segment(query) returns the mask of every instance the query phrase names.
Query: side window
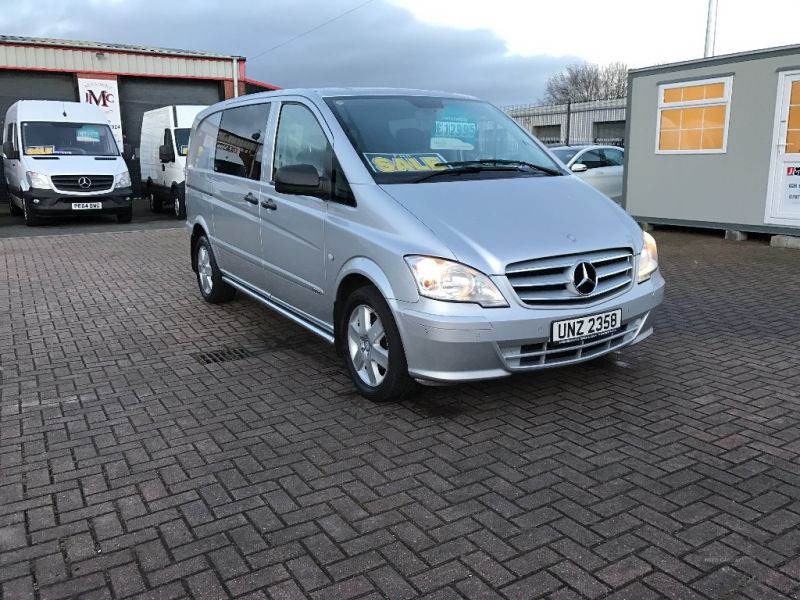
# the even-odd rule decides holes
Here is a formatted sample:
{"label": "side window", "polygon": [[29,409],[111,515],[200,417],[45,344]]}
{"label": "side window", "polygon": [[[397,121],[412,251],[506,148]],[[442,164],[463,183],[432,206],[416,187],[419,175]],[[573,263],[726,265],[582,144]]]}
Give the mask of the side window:
{"label": "side window", "polygon": [[327,176],[330,168],[331,150],[327,139],[314,114],[303,105],[295,103],[287,103],[282,106],[278,127],[273,168],[273,177],[276,170],[281,167],[290,165],[307,164],[314,166],[321,177]]}
{"label": "side window", "polygon": [[623,166],[624,162],[624,155],[621,150],[613,149],[604,149],[603,153],[609,166]]}
{"label": "side window", "polygon": [[223,110],[216,143],[214,169],[217,172],[260,181],[263,154],[264,134],[267,123],[270,107],[269,103],[262,103],[231,108]]}
{"label": "side window", "polygon": [[189,156],[187,160],[187,165],[189,169],[198,169],[211,170],[213,166],[216,145],[221,113],[214,113],[199,123],[193,136],[191,136]]}
{"label": "side window", "polygon": [[586,164],[587,169],[592,169],[607,166],[607,163],[600,150],[588,150],[579,156],[576,161],[578,163]]}

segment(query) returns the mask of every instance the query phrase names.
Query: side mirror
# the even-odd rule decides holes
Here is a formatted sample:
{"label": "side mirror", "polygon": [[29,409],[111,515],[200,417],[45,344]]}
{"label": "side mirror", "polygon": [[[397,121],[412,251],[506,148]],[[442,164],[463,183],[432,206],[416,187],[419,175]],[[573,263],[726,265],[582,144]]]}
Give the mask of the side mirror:
{"label": "side mirror", "polygon": [[580,163],[576,163],[571,166],[571,171],[577,173],[579,173],[584,172],[588,170],[588,167],[584,164]]}
{"label": "side mirror", "polygon": [[276,172],[275,177],[275,189],[278,193],[302,195],[318,195],[322,192],[321,185],[321,179],[315,167],[308,164],[299,164],[280,167]]}
{"label": "side mirror", "polygon": [[174,152],[172,148],[166,145],[161,145],[159,148],[159,158],[162,163],[169,163],[175,161],[175,156]]}
{"label": "side mirror", "polygon": [[12,141],[7,141],[3,143],[3,153],[7,159],[11,160],[15,160],[19,159],[19,155],[18,151],[14,149]]}
{"label": "side mirror", "polygon": [[125,161],[133,160],[134,157],[132,147],[129,143],[123,143],[122,156]]}

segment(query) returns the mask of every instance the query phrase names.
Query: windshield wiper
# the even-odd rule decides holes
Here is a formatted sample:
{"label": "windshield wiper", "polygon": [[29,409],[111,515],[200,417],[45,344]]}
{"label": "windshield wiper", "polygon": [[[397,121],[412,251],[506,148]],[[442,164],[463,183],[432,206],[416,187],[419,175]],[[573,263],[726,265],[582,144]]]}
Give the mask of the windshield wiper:
{"label": "windshield wiper", "polygon": [[474,160],[460,161],[444,163],[438,163],[438,165],[447,166],[466,166],[473,165],[480,166],[485,165],[489,166],[491,165],[508,166],[527,167],[547,174],[553,176],[560,176],[564,174],[559,170],[554,168],[548,167],[525,161],[504,159],[478,159]]}
{"label": "windshield wiper", "polygon": [[555,176],[559,176],[563,174],[558,170],[523,161],[499,159],[481,159],[475,160],[436,163],[434,167],[446,167],[446,168],[428,173],[413,181],[413,183],[419,183],[443,175],[458,175],[472,173],[478,173],[484,171],[521,171],[523,167],[539,171],[548,175]]}

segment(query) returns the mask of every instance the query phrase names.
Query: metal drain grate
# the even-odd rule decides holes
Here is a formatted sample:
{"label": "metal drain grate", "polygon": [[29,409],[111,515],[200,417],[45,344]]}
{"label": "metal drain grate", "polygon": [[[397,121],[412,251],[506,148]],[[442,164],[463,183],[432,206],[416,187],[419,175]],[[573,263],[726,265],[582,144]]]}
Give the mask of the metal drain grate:
{"label": "metal drain grate", "polygon": [[245,348],[240,347],[238,348],[227,348],[206,352],[193,354],[193,357],[201,364],[208,364],[234,361],[254,356],[255,355]]}

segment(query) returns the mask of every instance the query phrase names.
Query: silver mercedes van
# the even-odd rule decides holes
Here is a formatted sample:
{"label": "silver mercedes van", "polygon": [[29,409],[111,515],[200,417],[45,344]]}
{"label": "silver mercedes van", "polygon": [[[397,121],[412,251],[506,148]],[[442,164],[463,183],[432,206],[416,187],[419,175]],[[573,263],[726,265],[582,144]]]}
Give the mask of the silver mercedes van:
{"label": "silver mercedes van", "polygon": [[379,402],[409,395],[418,383],[435,384],[480,380],[586,361],[646,339],[652,332],[649,316],[663,298],[664,281],[659,272],[656,244],[619,206],[563,168],[544,146],[493,105],[468,96],[400,89],[313,89],[254,94],[217,104],[199,113],[192,128],[186,178],[186,205],[192,264],[202,296],[211,303],[228,301],[240,291],[334,344],[360,394]]}

